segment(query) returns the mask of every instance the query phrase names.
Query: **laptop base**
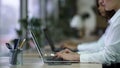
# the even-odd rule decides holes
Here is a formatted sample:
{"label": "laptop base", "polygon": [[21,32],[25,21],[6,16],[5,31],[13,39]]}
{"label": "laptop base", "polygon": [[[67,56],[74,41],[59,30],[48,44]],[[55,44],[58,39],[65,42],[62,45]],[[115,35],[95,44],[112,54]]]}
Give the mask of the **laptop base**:
{"label": "laptop base", "polygon": [[73,63],[69,62],[65,63],[67,62],[45,62],[46,64],[51,65],[71,65]]}

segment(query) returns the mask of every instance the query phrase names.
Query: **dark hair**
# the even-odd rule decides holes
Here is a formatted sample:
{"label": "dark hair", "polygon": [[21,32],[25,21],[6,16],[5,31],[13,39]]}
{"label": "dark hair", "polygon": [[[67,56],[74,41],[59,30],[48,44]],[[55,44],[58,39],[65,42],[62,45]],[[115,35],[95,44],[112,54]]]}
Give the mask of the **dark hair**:
{"label": "dark hair", "polygon": [[[105,16],[103,16],[107,19],[110,19],[115,13],[115,11],[113,10],[109,11],[105,11]],[[100,14],[101,15],[98,9],[99,5],[98,0],[96,0],[97,10],[99,15]]]}

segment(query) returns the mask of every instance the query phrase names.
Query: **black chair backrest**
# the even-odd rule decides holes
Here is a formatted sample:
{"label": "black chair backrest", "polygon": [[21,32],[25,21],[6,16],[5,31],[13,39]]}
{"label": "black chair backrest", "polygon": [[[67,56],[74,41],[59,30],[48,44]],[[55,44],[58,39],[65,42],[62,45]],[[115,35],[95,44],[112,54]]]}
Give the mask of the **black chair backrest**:
{"label": "black chair backrest", "polygon": [[120,68],[120,63],[113,63],[110,65],[103,64],[102,67],[103,68]]}

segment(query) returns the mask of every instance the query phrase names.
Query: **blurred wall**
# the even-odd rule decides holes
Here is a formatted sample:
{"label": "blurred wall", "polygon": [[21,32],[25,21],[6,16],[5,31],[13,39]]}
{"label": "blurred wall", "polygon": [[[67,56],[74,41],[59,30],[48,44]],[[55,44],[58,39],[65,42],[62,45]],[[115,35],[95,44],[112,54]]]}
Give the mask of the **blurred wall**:
{"label": "blurred wall", "polygon": [[95,31],[96,25],[96,15],[93,9],[93,6],[94,8],[96,4],[95,0],[77,0],[77,9],[78,9],[77,13],[81,16],[85,14],[88,14],[90,16],[84,20],[82,20],[82,24],[84,29],[85,29],[85,37],[87,37],[91,35],[91,33]]}

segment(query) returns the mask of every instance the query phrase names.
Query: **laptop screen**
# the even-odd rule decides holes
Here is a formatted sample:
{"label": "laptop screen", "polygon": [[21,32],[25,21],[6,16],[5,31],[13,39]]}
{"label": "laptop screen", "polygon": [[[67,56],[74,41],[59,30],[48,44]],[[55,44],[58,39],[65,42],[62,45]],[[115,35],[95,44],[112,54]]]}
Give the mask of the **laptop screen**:
{"label": "laptop screen", "polygon": [[[38,41],[38,38],[40,38],[40,37],[36,37],[37,34],[33,31],[35,30],[31,30],[30,33],[32,35],[32,39],[36,48],[37,48],[38,54],[39,52],[40,57],[44,57],[42,56],[44,55],[40,47],[40,45]],[[39,35],[38,34],[38,36],[39,36]]]}
{"label": "laptop screen", "polygon": [[48,53],[48,52],[51,53],[53,53],[50,46],[49,45],[49,44],[45,36],[44,37],[44,33],[39,29],[31,29],[30,32],[32,36],[33,41],[36,47],[40,54],[42,54],[42,56],[50,55]]}
{"label": "laptop screen", "polygon": [[42,31],[45,37],[45,38],[49,44],[52,51],[55,52],[55,47],[50,35],[49,34],[49,33],[47,28],[43,28]]}

